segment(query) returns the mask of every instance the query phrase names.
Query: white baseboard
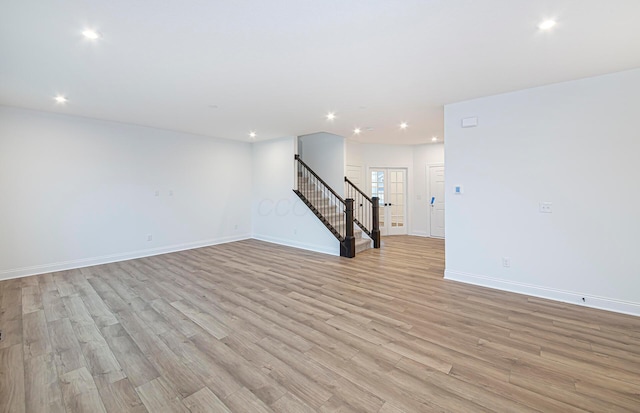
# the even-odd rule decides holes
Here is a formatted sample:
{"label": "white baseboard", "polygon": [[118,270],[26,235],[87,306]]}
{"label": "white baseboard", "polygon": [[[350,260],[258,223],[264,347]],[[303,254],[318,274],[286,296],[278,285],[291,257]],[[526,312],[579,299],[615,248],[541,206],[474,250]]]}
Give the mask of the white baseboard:
{"label": "white baseboard", "polygon": [[446,269],[444,279],[470,284],[542,298],[573,304],[582,306],[610,311],[637,316],[640,316],[640,303],[636,303],[583,294],[578,292],[571,292],[498,279],[491,277],[484,276]]}
{"label": "white baseboard", "polygon": [[258,240],[276,244],[291,247],[302,249],[310,251],[322,253],[330,255],[338,256],[340,255],[339,244],[338,240],[336,240],[336,247],[334,248],[318,245],[295,242],[291,240],[274,237],[258,234],[254,234],[251,238]]}
{"label": "white baseboard", "polygon": [[52,272],[61,271],[110,263],[151,256],[180,251],[204,247],[247,239],[251,238],[249,234],[244,234],[180,244],[177,244],[155,248],[88,258],[32,266],[14,269],[4,270],[0,271],[0,280],[3,280],[28,276]]}
{"label": "white baseboard", "polygon": [[414,236],[431,238],[444,240],[445,239],[444,237],[432,236],[430,233],[421,231],[415,231],[413,232],[412,232],[408,235]]}
{"label": "white baseboard", "polygon": [[430,234],[426,232],[422,231],[413,231],[408,234],[412,236],[425,237],[430,237]]}

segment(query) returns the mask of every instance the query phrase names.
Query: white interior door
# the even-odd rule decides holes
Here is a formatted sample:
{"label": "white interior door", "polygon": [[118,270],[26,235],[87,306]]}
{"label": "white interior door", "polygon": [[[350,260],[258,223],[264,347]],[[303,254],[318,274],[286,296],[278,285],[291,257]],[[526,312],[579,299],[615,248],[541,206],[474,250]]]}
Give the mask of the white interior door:
{"label": "white interior door", "polygon": [[406,200],[407,185],[406,178],[407,173],[406,169],[382,169],[376,168],[371,170],[371,195],[379,197],[380,214],[380,227],[381,235],[400,235],[407,234],[407,226],[406,213],[407,209]]}
{"label": "white interior door", "polygon": [[430,228],[430,235],[433,237],[445,238],[445,230],[444,226],[445,222],[445,207],[444,190],[445,186],[444,171],[444,166],[429,166],[429,176]]}
{"label": "white interior door", "polygon": [[347,165],[346,171],[346,175],[349,180],[355,185],[359,188],[364,191],[365,189],[361,185],[361,166],[357,165]]}

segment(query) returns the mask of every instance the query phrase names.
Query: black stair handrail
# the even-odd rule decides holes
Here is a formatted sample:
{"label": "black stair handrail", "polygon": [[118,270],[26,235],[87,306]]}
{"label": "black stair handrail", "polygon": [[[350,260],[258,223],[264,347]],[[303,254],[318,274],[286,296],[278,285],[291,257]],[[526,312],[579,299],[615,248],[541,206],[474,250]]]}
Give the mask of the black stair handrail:
{"label": "black stair handrail", "polygon": [[348,186],[352,188],[365,199],[369,201],[371,203],[373,202],[371,198],[359,188],[351,181],[345,176],[344,179]]}
{"label": "black stair handrail", "polygon": [[371,236],[372,224],[372,214],[371,214],[373,202],[367,195],[345,176],[344,178],[345,184],[345,192],[349,198],[354,199],[354,215],[356,222],[359,226],[367,235]]}
{"label": "black stair handrail", "polygon": [[295,153],[294,158],[303,166],[304,166],[307,171],[322,184],[325,188],[329,190],[332,195],[334,195],[343,205],[346,201],[338,194],[308,166],[300,157],[300,155],[296,154]]}
{"label": "black stair handrail", "polygon": [[296,165],[296,187],[294,191],[300,198],[321,221],[340,242],[340,255],[351,258],[355,256],[354,217],[354,199],[344,199],[321,178],[296,154],[294,158]]}
{"label": "black stair handrail", "polygon": [[354,199],[354,222],[374,241],[374,248],[380,248],[379,210],[379,197],[370,197],[345,176],[345,193],[347,197]]}

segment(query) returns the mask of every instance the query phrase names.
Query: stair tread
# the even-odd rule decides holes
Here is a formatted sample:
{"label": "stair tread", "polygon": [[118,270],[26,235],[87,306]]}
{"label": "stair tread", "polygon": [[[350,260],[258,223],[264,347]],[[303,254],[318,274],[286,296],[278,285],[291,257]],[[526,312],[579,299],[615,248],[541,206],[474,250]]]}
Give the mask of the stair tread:
{"label": "stair tread", "polygon": [[355,243],[356,255],[368,249],[372,249],[372,240],[371,240],[367,238],[362,238],[360,239],[356,239]]}

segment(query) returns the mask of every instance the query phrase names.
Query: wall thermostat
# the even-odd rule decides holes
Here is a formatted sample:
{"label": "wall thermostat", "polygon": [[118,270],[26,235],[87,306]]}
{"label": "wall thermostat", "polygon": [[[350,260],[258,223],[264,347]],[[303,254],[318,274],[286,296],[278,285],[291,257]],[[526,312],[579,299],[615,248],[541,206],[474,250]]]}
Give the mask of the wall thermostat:
{"label": "wall thermostat", "polygon": [[462,128],[466,128],[475,127],[478,125],[478,118],[476,117],[469,117],[467,118],[463,118],[461,124]]}

